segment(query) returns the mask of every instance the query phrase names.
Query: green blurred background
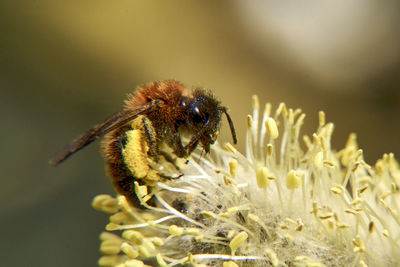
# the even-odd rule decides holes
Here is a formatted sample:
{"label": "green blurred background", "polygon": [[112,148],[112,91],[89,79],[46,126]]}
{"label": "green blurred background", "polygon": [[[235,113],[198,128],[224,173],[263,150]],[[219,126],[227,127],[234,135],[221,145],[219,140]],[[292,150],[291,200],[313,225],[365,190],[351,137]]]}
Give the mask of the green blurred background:
{"label": "green blurred background", "polygon": [[[269,100],[275,108],[282,101],[295,108],[300,107],[307,113],[305,132],[309,134],[317,127],[318,110],[327,112],[327,120],[336,123],[332,147],[343,148],[349,132],[356,132],[367,161],[371,164],[385,152],[394,152],[399,156],[400,112],[400,4],[396,0],[380,2],[370,0],[340,1],[158,1],[50,1],[37,0],[33,1],[0,1],[0,82],[1,94],[0,103],[2,127],[0,231],[1,231],[1,266],[95,266],[98,258],[98,236],[107,221],[106,216],[91,209],[90,202],[96,194],[113,192],[108,179],[105,175],[98,144],[92,145],[57,168],[47,165],[48,159],[74,137],[121,108],[122,99],[138,85],[151,81],[172,78],[180,80],[189,86],[202,86],[212,89],[228,108],[237,128],[239,140],[238,148],[243,152],[246,116],[251,110],[251,94],[259,94],[262,104]],[[225,120],[220,140],[231,141]]]}

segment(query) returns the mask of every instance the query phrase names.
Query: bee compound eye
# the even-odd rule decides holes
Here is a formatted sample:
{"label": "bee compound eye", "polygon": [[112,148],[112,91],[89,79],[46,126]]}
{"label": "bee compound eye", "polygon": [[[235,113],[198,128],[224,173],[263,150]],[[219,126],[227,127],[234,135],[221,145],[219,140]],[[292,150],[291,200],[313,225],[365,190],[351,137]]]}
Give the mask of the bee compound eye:
{"label": "bee compound eye", "polygon": [[204,120],[202,115],[198,107],[196,105],[193,109],[193,122],[196,123],[200,123],[204,121],[202,120]]}

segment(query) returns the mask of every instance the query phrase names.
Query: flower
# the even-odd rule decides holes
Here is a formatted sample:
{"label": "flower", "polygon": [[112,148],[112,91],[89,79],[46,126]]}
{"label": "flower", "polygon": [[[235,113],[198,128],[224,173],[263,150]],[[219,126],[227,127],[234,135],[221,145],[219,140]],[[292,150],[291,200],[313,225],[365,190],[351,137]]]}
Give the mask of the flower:
{"label": "flower", "polygon": [[[99,259],[100,266],[142,266],[146,265],[173,266],[189,263],[198,266],[214,265],[227,266],[398,266],[400,262],[400,198],[399,194],[400,168],[392,153],[386,154],[372,167],[363,160],[363,152],[358,147],[355,134],[351,134],[344,149],[337,152],[331,149],[331,140],[334,124],[325,122],[325,113],[319,112],[319,127],[312,137],[303,136],[304,146],[300,140],[300,132],[305,116],[300,109],[289,109],[282,102],[273,114],[270,104],[266,104],[262,117],[260,115],[258,98],[253,96],[253,115],[248,117],[246,155],[242,155],[230,143],[223,146],[215,144],[207,157],[196,150],[182,171],[184,175],[178,179],[166,179],[150,189],[146,186],[135,183],[135,192],[145,209],[132,207],[123,196],[113,197],[106,195],[97,196],[92,203],[95,208],[110,214],[110,222],[106,227],[107,232],[101,234],[101,252],[106,255]],[[155,199],[156,205],[146,204],[150,198]]]}

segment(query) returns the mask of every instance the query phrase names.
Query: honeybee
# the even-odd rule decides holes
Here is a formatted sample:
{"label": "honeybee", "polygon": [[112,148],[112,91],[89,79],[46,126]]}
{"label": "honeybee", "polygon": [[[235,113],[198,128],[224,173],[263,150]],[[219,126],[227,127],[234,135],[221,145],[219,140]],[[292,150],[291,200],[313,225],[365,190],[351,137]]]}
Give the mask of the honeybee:
{"label": "honeybee", "polygon": [[[158,164],[161,160],[172,161],[169,157],[162,154],[161,147],[165,145],[172,149],[172,154],[179,158],[185,158],[189,156],[199,143],[207,154],[210,150],[210,145],[216,141],[220,126],[222,114],[225,114],[228,121],[233,139],[233,143],[237,143],[235,128],[226,108],[215,98],[211,92],[200,88],[189,90],[180,82],[173,80],[162,81],[149,83],[138,88],[134,93],[129,95],[122,110],[104,121],[88,130],[72,141],[58,154],[50,160],[51,164],[56,165],[99,138],[104,136],[102,143],[102,153],[117,193],[125,196],[134,206],[139,206],[134,187],[135,180],[140,184],[151,184],[159,179],[159,172],[153,166]],[[190,137],[185,145],[182,140],[183,133]]]}

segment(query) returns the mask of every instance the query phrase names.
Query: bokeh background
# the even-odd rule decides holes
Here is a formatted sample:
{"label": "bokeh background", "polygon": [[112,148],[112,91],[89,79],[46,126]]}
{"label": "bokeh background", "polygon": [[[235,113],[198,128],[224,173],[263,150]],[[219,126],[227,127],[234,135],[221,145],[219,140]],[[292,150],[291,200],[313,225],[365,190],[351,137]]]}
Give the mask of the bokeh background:
{"label": "bokeh background", "polygon": [[[269,100],[275,108],[281,101],[294,108],[300,107],[307,114],[305,130],[309,135],[317,126],[318,110],[325,110],[328,120],[335,123],[333,146],[339,149],[343,147],[350,132],[357,132],[360,147],[364,149],[367,162],[374,163],[385,151],[400,154],[400,91],[400,2],[363,0],[313,1],[111,1],[106,0],[88,1],[21,0],[0,2],[0,107],[1,125],[0,252],[2,266],[95,266],[98,258],[98,234],[103,230],[107,220],[106,216],[91,209],[90,202],[97,193],[113,193],[109,180],[104,172],[98,144],[94,144],[55,169],[47,164],[48,159],[74,137],[121,108],[122,99],[138,85],[151,81],[172,78],[180,80],[189,86],[202,86],[212,89],[228,108],[237,128],[239,140],[238,148],[243,151],[246,117],[251,110],[251,94],[259,94],[262,104]],[[230,141],[228,127],[224,127],[220,140]]]}

